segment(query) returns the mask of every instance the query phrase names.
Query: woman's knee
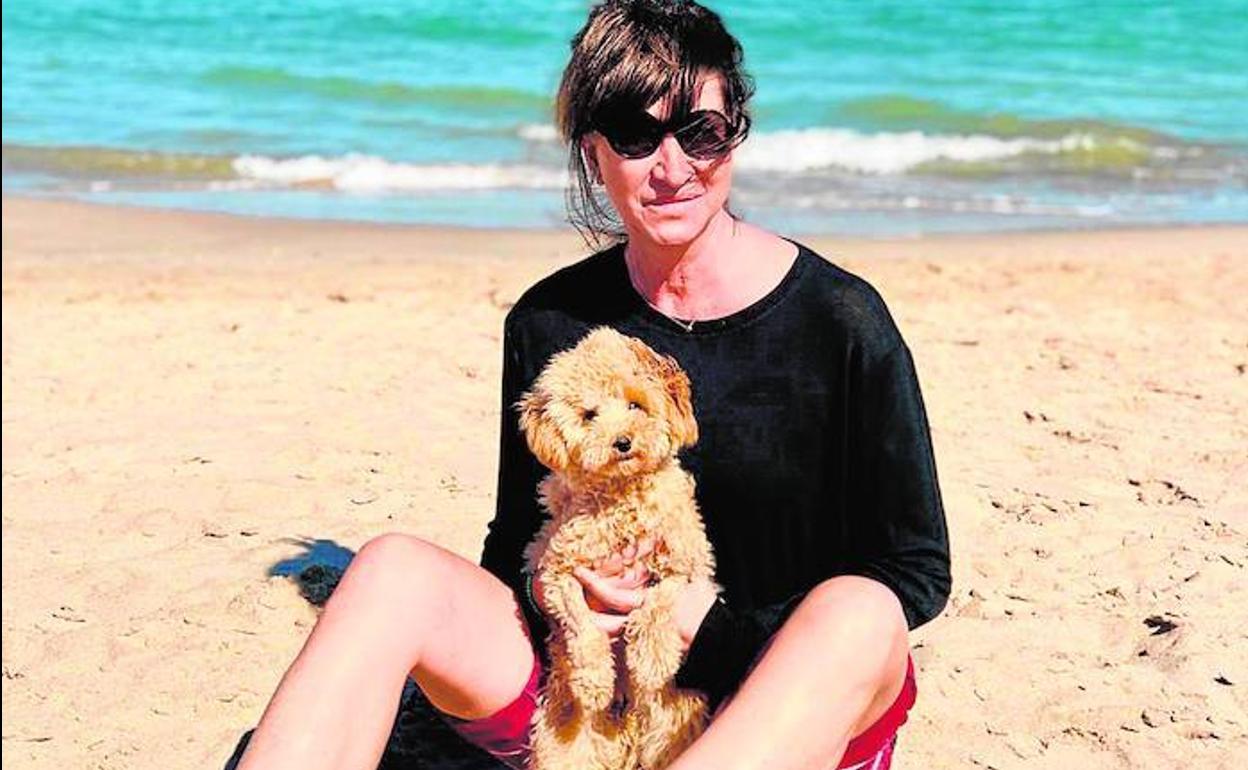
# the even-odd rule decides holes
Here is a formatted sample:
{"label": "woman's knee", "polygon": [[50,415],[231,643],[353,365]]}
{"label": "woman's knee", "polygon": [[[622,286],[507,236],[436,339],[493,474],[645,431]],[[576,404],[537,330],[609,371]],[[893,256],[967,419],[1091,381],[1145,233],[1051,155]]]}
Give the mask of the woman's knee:
{"label": "woman's knee", "polygon": [[371,600],[390,602],[411,602],[418,600],[422,587],[437,583],[437,575],[446,557],[446,552],[437,546],[414,536],[397,533],[387,533],[368,540],[358,551],[349,565],[327,608],[332,609],[334,604],[342,604],[348,601],[353,605],[366,604]]}
{"label": "woman's knee", "polygon": [[861,576],[839,576],[824,581],[813,588],[794,611],[789,620],[799,628],[819,635],[823,638],[836,638],[855,648],[882,652],[885,659],[896,658],[898,650],[905,651],[908,643],[908,632],[903,610],[895,594],[881,583]]}
{"label": "woman's knee", "polygon": [[442,549],[435,545],[416,536],[395,532],[389,532],[374,537],[364,543],[352,560],[352,567],[365,564],[384,570],[402,569],[410,570]]}

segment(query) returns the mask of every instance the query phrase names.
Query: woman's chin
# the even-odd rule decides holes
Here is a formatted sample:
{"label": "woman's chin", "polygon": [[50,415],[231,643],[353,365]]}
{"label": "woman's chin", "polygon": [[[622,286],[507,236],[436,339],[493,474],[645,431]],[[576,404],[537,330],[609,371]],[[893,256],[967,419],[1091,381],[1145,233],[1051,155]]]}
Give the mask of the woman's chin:
{"label": "woman's chin", "polygon": [[676,246],[690,243],[698,237],[705,229],[709,221],[709,217],[685,215],[680,217],[662,216],[642,219],[643,231],[649,240],[657,245],[666,246]]}

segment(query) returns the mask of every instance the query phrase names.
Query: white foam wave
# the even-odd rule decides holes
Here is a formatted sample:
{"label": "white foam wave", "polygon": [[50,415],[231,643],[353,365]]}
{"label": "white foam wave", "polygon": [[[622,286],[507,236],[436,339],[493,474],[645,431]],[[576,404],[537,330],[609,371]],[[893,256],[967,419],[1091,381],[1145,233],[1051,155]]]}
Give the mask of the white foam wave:
{"label": "white foam wave", "polygon": [[529,141],[554,143],[559,141],[559,134],[554,125],[548,124],[525,124],[520,127],[517,132],[520,137]]}
{"label": "white foam wave", "polygon": [[[736,165],[744,171],[793,173],[834,168],[867,174],[902,174],[931,161],[974,162],[998,160],[1028,153],[1051,154],[1093,149],[1100,140],[1088,134],[1074,133],[1058,139],[1004,138],[985,135],[932,135],[920,131],[864,133],[848,129],[812,128],[766,132],[754,131],[736,153]],[[521,127],[517,133],[527,141],[557,142],[559,137],[554,126],[547,124],[529,124]],[[1114,140],[1137,150],[1139,145],[1124,138]]]}
{"label": "white foam wave", "polygon": [[566,182],[566,172],[532,165],[478,164],[415,164],[395,162],[363,154],[350,154],[340,157],[304,156],[285,159],[254,155],[241,156],[233,161],[233,168],[240,177],[283,186],[327,187],[341,191],[356,192],[470,190],[509,188],[530,189],[562,189]]}
{"label": "white foam wave", "polygon": [[[741,171],[760,173],[799,173],[832,169],[875,175],[899,175],[933,161],[976,162],[1000,160],[1027,154],[1055,154],[1095,148],[1100,140],[1089,134],[1074,133],[1058,139],[1005,138],[982,135],[931,135],[920,132],[861,133],[853,130],[820,128],[755,133],[737,150],[736,163]],[[241,156],[232,163],[238,177],[264,185],[322,187],[351,192],[456,191],[498,189],[563,189],[568,179],[565,169],[533,164],[422,164],[395,162],[361,153],[334,157],[311,155],[292,158],[278,158],[256,155]],[[531,124],[520,127],[518,134],[529,141],[554,142],[559,140],[553,125]],[[1115,141],[1140,147],[1121,137]]]}
{"label": "white foam wave", "polygon": [[919,131],[866,134],[846,129],[806,129],[753,134],[737,151],[736,161],[739,168],[752,171],[799,172],[827,168],[839,168],[866,174],[900,174],[932,161],[974,162],[997,160],[1029,153],[1055,154],[1094,147],[1097,140],[1088,134],[1072,134],[1056,140],[1029,138],[1004,138],[982,135],[929,135]]}

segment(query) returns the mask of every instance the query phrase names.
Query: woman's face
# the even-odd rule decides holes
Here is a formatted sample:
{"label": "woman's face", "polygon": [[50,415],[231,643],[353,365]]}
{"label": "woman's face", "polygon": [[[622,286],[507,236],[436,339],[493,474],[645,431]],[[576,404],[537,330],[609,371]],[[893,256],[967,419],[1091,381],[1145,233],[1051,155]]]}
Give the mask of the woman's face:
{"label": "woman's face", "polygon": [[[660,145],[651,155],[637,159],[625,158],[616,153],[601,134],[594,132],[586,137],[586,151],[596,163],[606,192],[631,239],[647,241],[656,245],[669,246],[688,244],[698,237],[717,214],[723,210],[731,187],[732,153],[711,161],[688,158],[673,135],[665,136]],[[710,75],[699,83],[693,110],[725,111],[721,81],[717,75]],[[667,120],[670,108],[670,99],[665,98],[649,106],[646,111],[659,120]]]}

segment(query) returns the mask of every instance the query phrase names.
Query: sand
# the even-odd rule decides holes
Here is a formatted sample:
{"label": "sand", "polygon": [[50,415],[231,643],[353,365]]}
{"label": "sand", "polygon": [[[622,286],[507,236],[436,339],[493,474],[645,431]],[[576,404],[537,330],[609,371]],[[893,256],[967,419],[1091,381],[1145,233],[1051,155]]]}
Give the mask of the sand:
{"label": "sand", "polygon": [[[313,559],[333,560],[386,530],[415,533],[475,559],[493,507],[501,319],[524,286],[585,252],[571,233],[498,232],[248,219],[9,198],[3,218],[3,767],[131,768],[220,767],[241,731],[253,724],[316,617],[290,575]],[[915,354],[928,406],[953,544],[955,588],[946,614],[913,635],[921,695],[900,742],[896,768],[1240,767],[1248,753],[1248,620],[1248,227],[945,237],[883,241],[807,238],[808,245],[873,282],[885,296]]]}

